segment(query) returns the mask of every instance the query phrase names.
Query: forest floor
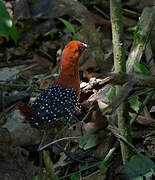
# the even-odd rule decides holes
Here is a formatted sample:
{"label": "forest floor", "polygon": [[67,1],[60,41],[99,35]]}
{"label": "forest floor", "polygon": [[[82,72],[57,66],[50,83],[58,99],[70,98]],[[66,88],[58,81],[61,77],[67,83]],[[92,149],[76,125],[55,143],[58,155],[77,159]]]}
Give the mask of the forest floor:
{"label": "forest floor", "polygon": [[[116,103],[120,105],[122,101],[126,101],[128,105],[128,112],[130,121],[134,120],[130,128],[131,132],[132,143],[125,140],[120,136],[118,127],[116,110],[109,115],[104,113],[104,110],[111,105],[116,96],[115,87],[115,83],[111,83],[111,72],[114,72],[114,64],[112,34],[112,29],[110,19],[110,9],[109,2],[105,1],[85,1],[75,2],[80,12],[86,11],[88,13],[78,14],[76,9],[71,9],[70,4],[62,6],[55,0],[51,1],[47,0],[34,2],[23,0],[13,1],[2,1],[7,9],[15,27],[12,31],[8,31],[7,27],[3,28],[3,20],[7,20],[8,16],[1,13],[5,11],[0,2],[0,23],[0,88],[1,96],[0,107],[1,111],[0,116],[0,179],[16,180],[21,179],[29,180],[34,179],[42,180],[47,179],[67,179],[76,180],[81,179],[88,180],[129,179],[140,178],[138,179],[148,178],[153,179],[155,176],[155,94],[153,85],[146,87],[135,87],[126,95],[122,94],[123,100],[120,98]],[[44,140],[41,151],[37,151],[43,136],[43,131],[31,127],[28,120],[24,115],[20,113],[17,103],[22,102],[31,105],[35,98],[46,88],[54,82],[60,71],[61,54],[64,47],[68,42],[75,39],[87,43],[88,48],[80,63],[80,77],[81,81],[80,85],[81,91],[80,99],[81,109],[75,115],[79,121],[71,127],[63,124],[59,126],[54,127]],[[142,1],[129,0],[122,3],[123,20],[124,30],[124,45],[126,60],[129,55],[134,38],[134,31],[145,8],[155,6],[155,1]],[[140,61],[134,64],[135,73],[146,76],[155,76],[155,61],[154,57],[155,51],[155,26],[154,26],[148,39]],[[119,143],[124,140],[131,149],[131,159],[124,165],[122,159],[121,149]],[[124,75],[121,82],[126,81],[126,76]],[[119,81],[116,76],[115,81]],[[103,58],[105,62],[101,62]]]}

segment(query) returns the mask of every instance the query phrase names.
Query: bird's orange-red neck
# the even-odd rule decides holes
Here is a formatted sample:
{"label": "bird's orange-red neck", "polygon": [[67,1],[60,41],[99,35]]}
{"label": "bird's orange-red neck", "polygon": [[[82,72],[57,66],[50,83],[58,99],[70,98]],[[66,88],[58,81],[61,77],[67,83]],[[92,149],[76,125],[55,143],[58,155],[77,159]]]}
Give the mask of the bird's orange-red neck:
{"label": "bird's orange-red neck", "polygon": [[66,88],[74,88],[76,90],[78,98],[80,98],[80,82],[79,71],[78,64],[65,64],[64,66],[60,66],[63,68],[61,68],[61,72],[59,76],[56,80],[56,84],[57,83]]}
{"label": "bird's orange-red neck", "polygon": [[80,59],[83,54],[84,53],[87,46],[86,44],[82,43],[79,41],[72,41],[66,45],[63,51],[62,56],[61,68],[61,72],[59,76],[55,82],[66,88],[73,88],[76,90],[78,98],[80,98],[80,82],[79,71],[79,67],[78,69]]}

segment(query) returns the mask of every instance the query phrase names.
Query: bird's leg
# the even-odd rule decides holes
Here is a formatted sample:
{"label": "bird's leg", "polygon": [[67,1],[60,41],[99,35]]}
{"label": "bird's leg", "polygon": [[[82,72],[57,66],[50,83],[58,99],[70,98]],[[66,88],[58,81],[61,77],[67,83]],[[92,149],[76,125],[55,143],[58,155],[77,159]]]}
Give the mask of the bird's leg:
{"label": "bird's leg", "polygon": [[80,121],[72,112],[70,119],[69,118],[68,124],[69,128],[73,127],[71,126],[78,122]]}

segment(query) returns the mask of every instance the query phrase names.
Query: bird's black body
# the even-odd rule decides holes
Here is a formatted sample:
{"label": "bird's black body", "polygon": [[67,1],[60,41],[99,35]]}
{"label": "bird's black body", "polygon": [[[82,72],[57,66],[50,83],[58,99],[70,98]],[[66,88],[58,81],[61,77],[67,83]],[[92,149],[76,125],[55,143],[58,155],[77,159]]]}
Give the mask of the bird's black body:
{"label": "bird's black body", "polygon": [[42,93],[37,97],[36,101],[32,104],[32,108],[36,111],[36,113],[32,118],[31,116],[30,122],[33,127],[37,127],[42,128],[49,126],[55,125],[55,124],[57,121],[62,119],[68,122],[69,123],[70,118],[74,112],[75,109],[78,103],[78,98],[76,92],[74,88],[65,88],[58,84],[55,83],[50,86]]}

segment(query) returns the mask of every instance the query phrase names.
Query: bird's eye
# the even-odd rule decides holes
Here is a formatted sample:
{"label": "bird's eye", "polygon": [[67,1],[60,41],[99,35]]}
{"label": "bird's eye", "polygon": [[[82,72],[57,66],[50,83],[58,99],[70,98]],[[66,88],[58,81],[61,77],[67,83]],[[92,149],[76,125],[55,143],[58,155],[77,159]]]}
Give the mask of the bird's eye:
{"label": "bird's eye", "polygon": [[82,45],[81,44],[78,48],[78,51],[81,52],[86,48]]}
{"label": "bird's eye", "polygon": [[81,45],[79,46],[78,47],[75,51],[75,53],[82,54],[86,48],[85,46]]}

